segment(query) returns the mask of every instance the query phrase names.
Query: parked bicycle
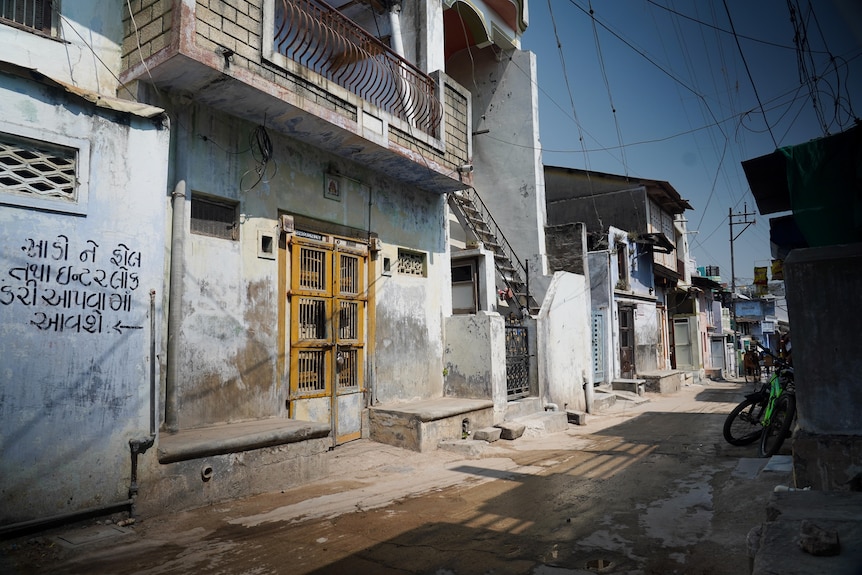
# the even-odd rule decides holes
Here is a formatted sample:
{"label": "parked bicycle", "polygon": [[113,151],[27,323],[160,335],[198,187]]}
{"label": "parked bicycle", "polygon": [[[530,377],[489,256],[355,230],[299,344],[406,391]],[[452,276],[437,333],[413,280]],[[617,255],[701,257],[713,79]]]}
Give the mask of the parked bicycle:
{"label": "parked bicycle", "polygon": [[770,457],[779,451],[785,439],[789,435],[796,413],[796,404],[793,368],[785,360],[778,357],[769,350],[761,347],[764,353],[772,357],[774,369],[769,380],[752,393],[747,395],[744,400],[731,411],[724,424],[723,435],[728,443],[739,446],[750,444],[760,438],[759,455],[763,457]]}

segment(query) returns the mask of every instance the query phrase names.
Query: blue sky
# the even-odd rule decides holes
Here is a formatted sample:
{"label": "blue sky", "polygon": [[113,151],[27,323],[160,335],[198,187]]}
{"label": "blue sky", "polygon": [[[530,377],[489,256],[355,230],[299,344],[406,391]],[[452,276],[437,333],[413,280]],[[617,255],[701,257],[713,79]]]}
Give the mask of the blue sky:
{"label": "blue sky", "polygon": [[[741,167],[743,161],[851,127],[853,115],[862,118],[862,3],[858,0],[813,0],[813,11],[808,0],[592,0],[542,0],[529,2],[529,25],[521,47],[537,54],[540,128],[544,163],[667,181],[695,208],[687,213],[692,251],[698,266],[719,265],[723,281],[731,282],[729,210],[758,212]],[[768,217],[755,214],[756,225],[734,227],[735,274],[739,285],[752,282],[754,266],[767,266],[771,260]],[[799,31],[805,26],[808,51],[800,53],[795,49],[790,6],[795,8]],[[817,76],[817,82],[802,81]]]}

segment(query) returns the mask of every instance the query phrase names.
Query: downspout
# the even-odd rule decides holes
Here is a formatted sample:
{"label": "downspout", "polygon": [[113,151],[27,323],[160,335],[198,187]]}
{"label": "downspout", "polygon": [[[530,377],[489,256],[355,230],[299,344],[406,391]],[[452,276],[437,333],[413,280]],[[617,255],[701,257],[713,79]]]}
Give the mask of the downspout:
{"label": "downspout", "polygon": [[392,39],[393,49],[401,58],[405,58],[402,34],[401,29],[400,19],[401,3],[398,1],[393,1],[390,5],[389,17],[392,34]]}
{"label": "downspout", "polygon": [[172,194],[172,219],[171,258],[169,276],[170,287],[168,304],[169,308],[168,318],[167,357],[165,388],[165,426],[168,431],[173,433],[179,430],[178,415],[178,390],[177,392],[179,335],[181,324],[181,305],[183,293],[183,270],[185,205],[186,191],[186,184],[184,180],[179,180]]}
{"label": "downspout", "polygon": [[135,518],[135,505],[138,493],[138,456],[144,453],[154,445],[156,434],[156,363],[155,359],[156,351],[156,306],[155,302],[156,290],[149,291],[150,299],[150,376],[149,387],[150,395],[149,412],[150,418],[149,437],[142,439],[129,439],[131,462],[131,470],[129,492],[130,509],[129,513],[131,518]]}

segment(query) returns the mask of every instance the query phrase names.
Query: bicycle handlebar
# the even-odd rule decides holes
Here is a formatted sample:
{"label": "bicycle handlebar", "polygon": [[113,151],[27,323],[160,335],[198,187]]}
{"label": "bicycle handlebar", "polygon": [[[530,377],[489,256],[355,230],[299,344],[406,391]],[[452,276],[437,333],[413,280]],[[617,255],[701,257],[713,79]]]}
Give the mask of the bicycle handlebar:
{"label": "bicycle handlebar", "polygon": [[755,342],[755,346],[762,352],[772,357],[777,363],[779,367],[789,368],[790,365],[785,358],[781,358],[770,350],[770,349],[765,347],[761,344],[759,342]]}

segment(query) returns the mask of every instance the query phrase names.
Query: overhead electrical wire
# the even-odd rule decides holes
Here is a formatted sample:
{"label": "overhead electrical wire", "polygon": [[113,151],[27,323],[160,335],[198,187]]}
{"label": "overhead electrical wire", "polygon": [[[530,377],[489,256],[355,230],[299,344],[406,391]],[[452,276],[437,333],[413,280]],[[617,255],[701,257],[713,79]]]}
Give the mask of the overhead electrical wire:
{"label": "overhead electrical wire", "polygon": [[742,60],[753,90],[756,99],[763,115],[763,120],[767,127],[775,147],[777,148],[778,144],[770,126],[760,97],[755,83],[740,43],[739,41],[739,37],[736,33],[733,22],[726,0],[723,0],[724,7],[727,14],[728,20]]}
{"label": "overhead electrical wire", "polygon": [[619,120],[614,102],[601,47],[598,32],[596,26],[595,13],[590,0],[589,3],[589,10],[596,51],[604,84],[606,89],[615,127],[621,155],[624,174],[627,178],[629,175],[629,171],[626,159],[625,149],[621,132]]}
{"label": "overhead electrical wire", "polygon": [[564,55],[551,4],[551,0],[548,0],[548,7],[562,69],[564,79],[572,110],[573,115],[579,134],[579,141],[583,150],[584,161],[586,169],[586,175],[592,203],[596,218],[599,223],[599,229],[604,230],[603,222],[597,207],[596,202],[591,174],[592,171],[589,160],[589,156],[586,151],[583,136],[583,131],[577,117],[577,113],[568,76]]}
{"label": "overhead electrical wire", "polygon": [[[726,138],[726,136],[717,119],[706,101],[706,98],[696,90],[659,64],[643,50],[635,46],[629,41],[623,37],[600,20],[596,19],[597,23],[651,64],[680,85],[693,94],[702,101],[719,129]],[[568,2],[589,16],[589,12],[582,7],[574,0]]]}
{"label": "overhead electrical wire", "polygon": [[[660,4],[654,0],[645,0],[649,3],[661,9],[672,13],[682,18],[689,20],[705,27],[711,28],[718,31],[730,35],[734,33],[716,25],[687,15],[676,10]],[[790,50],[795,50],[795,47],[763,40],[755,37],[743,35],[737,37],[747,40],[774,47]]]}

